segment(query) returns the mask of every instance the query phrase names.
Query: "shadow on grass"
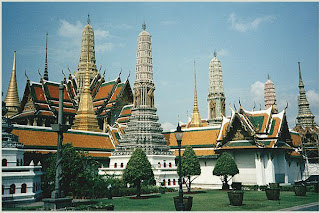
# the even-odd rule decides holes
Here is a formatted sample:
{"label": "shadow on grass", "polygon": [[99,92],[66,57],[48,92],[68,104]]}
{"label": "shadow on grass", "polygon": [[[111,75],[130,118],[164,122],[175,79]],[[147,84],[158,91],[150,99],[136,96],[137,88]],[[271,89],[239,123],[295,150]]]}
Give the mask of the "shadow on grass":
{"label": "shadow on grass", "polygon": [[135,197],[130,197],[130,199],[138,199],[136,200],[143,199],[155,198],[159,198],[162,196],[158,195],[145,195],[147,196],[142,196],[138,197],[134,196]]}
{"label": "shadow on grass", "polygon": [[195,194],[208,193],[205,191],[193,191],[189,192],[184,192],[184,194]]}
{"label": "shadow on grass", "polygon": [[75,207],[77,207],[81,205],[91,205],[99,203],[98,201],[92,200],[85,200],[81,201],[73,201],[72,205]]}

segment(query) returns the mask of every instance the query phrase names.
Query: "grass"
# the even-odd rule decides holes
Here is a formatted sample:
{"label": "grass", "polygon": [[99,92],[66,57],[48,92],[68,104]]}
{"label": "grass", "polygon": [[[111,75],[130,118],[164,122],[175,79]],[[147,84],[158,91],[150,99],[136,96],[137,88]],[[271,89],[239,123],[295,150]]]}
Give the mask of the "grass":
{"label": "grass", "polygon": [[[282,191],[280,197],[280,205],[278,201],[273,201],[267,199],[264,191],[245,191],[244,195],[243,206],[230,206],[226,191],[216,190],[209,190],[204,192],[190,195],[193,196],[193,202],[192,211],[272,211],[304,204],[318,202],[320,194],[312,192],[308,192],[306,196],[302,197],[295,196],[293,192]],[[145,200],[134,200],[127,197],[123,198],[115,198],[112,200],[102,199],[98,202],[109,203],[115,205],[115,211],[175,211],[173,200],[173,197],[178,195],[178,193],[168,193],[155,196]]]}
{"label": "grass", "polygon": [[[230,206],[226,191],[216,190],[209,190],[205,191],[200,191],[195,194],[189,194],[186,196],[193,196],[193,202],[192,211],[272,211],[286,208],[310,203],[319,202],[319,193],[307,192],[307,196],[295,196],[293,191],[281,191],[280,196],[280,202],[267,199],[264,191],[245,191],[244,195],[243,204],[242,206]],[[178,192],[168,193],[164,194],[160,194],[150,195],[148,199],[132,199],[129,197],[113,198],[112,200],[106,199],[100,199],[88,201],[90,203],[113,204],[115,207],[114,211],[175,211],[173,197],[178,195]],[[35,210],[34,207],[29,209],[26,207],[4,209],[2,210]],[[77,203],[82,206],[83,204]]]}

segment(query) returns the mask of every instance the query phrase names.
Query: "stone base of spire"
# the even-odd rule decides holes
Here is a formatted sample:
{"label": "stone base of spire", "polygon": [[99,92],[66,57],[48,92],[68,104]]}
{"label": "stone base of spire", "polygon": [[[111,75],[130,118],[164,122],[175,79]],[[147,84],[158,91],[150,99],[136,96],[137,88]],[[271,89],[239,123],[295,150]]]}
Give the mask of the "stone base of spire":
{"label": "stone base of spire", "polygon": [[132,155],[132,154],[135,150],[139,148],[143,150],[146,154],[147,155],[169,155],[173,156],[173,151],[172,153],[169,149],[169,146],[165,145],[160,145],[142,144],[120,144],[122,145],[118,145],[115,150],[110,154],[113,156]]}

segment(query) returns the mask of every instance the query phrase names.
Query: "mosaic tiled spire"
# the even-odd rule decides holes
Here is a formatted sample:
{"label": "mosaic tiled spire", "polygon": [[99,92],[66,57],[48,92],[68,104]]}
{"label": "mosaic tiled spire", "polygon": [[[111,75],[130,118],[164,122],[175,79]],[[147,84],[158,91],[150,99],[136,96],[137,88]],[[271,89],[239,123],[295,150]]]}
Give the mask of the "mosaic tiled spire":
{"label": "mosaic tiled spire", "polygon": [[45,66],[43,79],[48,81],[49,80],[48,77],[48,72],[47,57],[47,49],[48,37],[48,33],[46,33],[46,49],[45,62]]}
{"label": "mosaic tiled spire", "polygon": [[273,108],[273,112],[276,113],[278,112],[277,107],[276,100],[276,96],[274,84],[270,79],[270,77],[268,74],[268,80],[265,82],[264,87],[264,95],[265,109],[267,109],[272,106]]}
{"label": "mosaic tiled spire", "polygon": [[191,118],[190,127],[200,127],[202,126],[201,119],[198,107],[197,95],[196,82],[196,77],[195,60],[194,63],[194,87],[195,85],[194,92],[194,102],[193,111],[191,115]]}
{"label": "mosaic tiled spire", "polygon": [[[89,14],[88,16],[87,25],[84,27],[82,35],[81,52],[79,63],[77,69],[77,73],[76,71],[75,75],[78,85],[78,92],[82,93],[84,86],[85,82],[85,78],[87,67],[87,56],[89,53],[89,62],[88,60],[89,68],[89,83],[91,82],[94,77],[97,73],[97,70],[95,62],[96,62],[95,58],[94,37],[94,32],[92,27],[90,24]],[[86,47],[89,46],[89,48]]]}
{"label": "mosaic tiled spire", "polygon": [[16,51],[14,51],[13,64],[13,66],[10,81],[9,83],[7,92],[6,97],[4,101],[5,102],[8,109],[7,116],[8,117],[10,117],[17,114],[20,108],[19,98],[18,93],[17,85],[16,72]]}
{"label": "mosaic tiled spire", "polygon": [[222,123],[222,115],[225,115],[225,96],[223,87],[223,83],[222,70],[221,64],[217,57],[217,53],[215,52],[214,51],[214,56],[210,62],[209,65],[209,92],[207,100],[208,104],[208,119],[209,125],[218,124]]}
{"label": "mosaic tiled spire", "polygon": [[[87,39],[88,44],[87,47],[88,48],[87,53],[87,66],[85,74],[83,91],[80,95],[80,100],[78,110],[76,115],[75,116],[74,124],[72,128],[73,129],[87,131],[101,132],[100,131],[98,124],[97,118],[93,109],[93,102],[91,93],[90,89],[89,64],[89,54],[90,50],[89,39]],[[87,36],[89,37],[88,33]]]}
{"label": "mosaic tiled spire", "polygon": [[141,148],[149,155],[172,155],[162,133],[162,129],[160,123],[158,123],[158,117],[156,114],[157,110],[154,105],[154,92],[155,88],[153,80],[151,41],[151,36],[146,30],[146,25],[142,24],[142,30],[138,37],[138,44],[136,58],[136,79],[134,83],[134,107],[129,121],[126,128],[124,137],[120,141],[120,145],[116,147],[116,148],[112,155],[131,155],[136,148]]}
{"label": "mosaic tiled spire", "polygon": [[300,62],[298,62],[299,68],[299,86],[298,107],[298,115],[297,117],[298,125],[300,125],[303,127],[312,126],[314,123],[314,117],[315,117],[312,113],[310,109],[309,104],[307,100],[306,94],[303,83],[302,78],[300,66]]}

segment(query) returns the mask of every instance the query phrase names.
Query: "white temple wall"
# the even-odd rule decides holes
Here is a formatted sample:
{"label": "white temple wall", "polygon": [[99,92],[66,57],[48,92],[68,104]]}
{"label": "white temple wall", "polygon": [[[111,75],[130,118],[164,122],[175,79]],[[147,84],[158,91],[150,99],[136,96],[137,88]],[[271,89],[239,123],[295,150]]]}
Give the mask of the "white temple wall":
{"label": "white temple wall", "polygon": [[199,159],[201,169],[201,173],[192,183],[192,187],[209,188],[221,188],[222,183],[220,177],[218,176],[213,175],[213,170],[216,163],[217,159],[208,158],[206,159],[201,159],[203,158]]}
{"label": "white temple wall", "polygon": [[291,159],[288,163],[288,183],[294,184],[295,180],[296,181],[302,180],[302,172],[303,167],[301,167],[301,164],[299,159]]}
{"label": "white temple wall", "polygon": [[234,152],[233,156],[239,170],[239,174],[235,175],[232,179],[233,182],[242,182],[243,185],[253,185],[257,183],[256,173],[255,156],[255,152],[250,150],[243,150],[245,151],[238,152]]}

